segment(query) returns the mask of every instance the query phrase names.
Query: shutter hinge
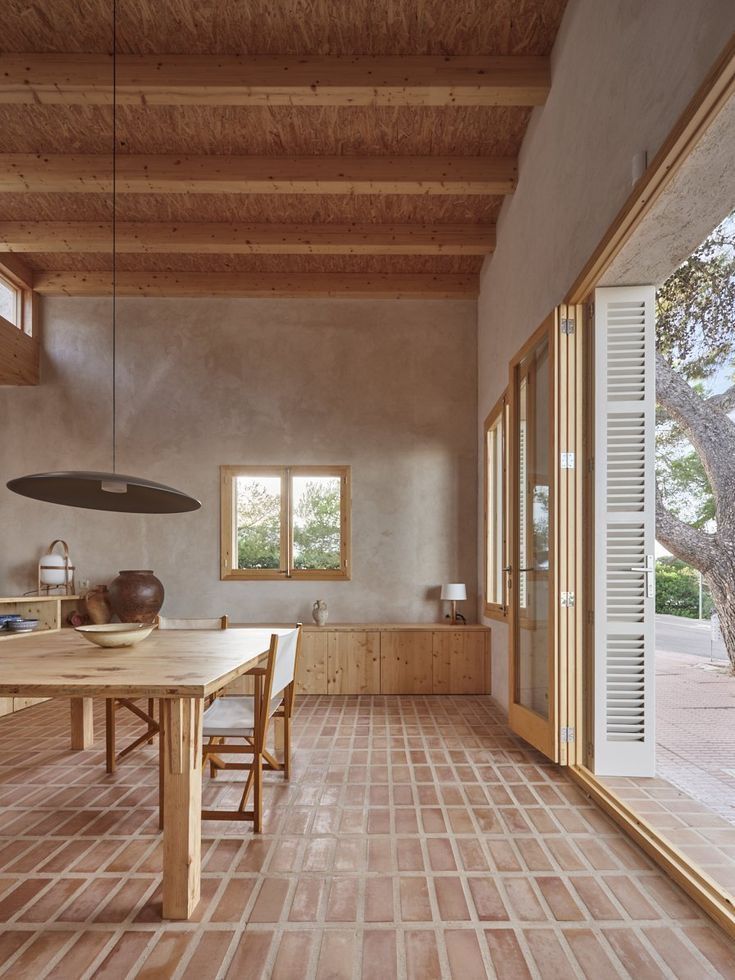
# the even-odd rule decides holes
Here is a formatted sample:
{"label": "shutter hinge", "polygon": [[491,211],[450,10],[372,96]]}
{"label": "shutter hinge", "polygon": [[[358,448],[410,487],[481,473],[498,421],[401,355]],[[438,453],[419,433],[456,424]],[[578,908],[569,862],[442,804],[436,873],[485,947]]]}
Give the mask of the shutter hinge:
{"label": "shutter hinge", "polygon": [[576,733],[574,727],[561,727],[560,732],[560,741],[564,744],[571,743],[575,742],[575,737]]}
{"label": "shutter hinge", "polygon": [[594,610],[588,610],[587,613],[587,622],[589,625],[593,625],[595,621],[594,616]]}
{"label": "shutter hinge", "polygon": [[561,333],[564,335],[570,335],[575,333],[575,322],[573,318],[562,318],[560,324]]}
{"label": "shutter hinge", "polygon": [[590,302],[586,308],[589,321],[591,321],[594,319],[595,311],[595,306],[594,302]]}
{"label": "shutter hinge", "polygon": [[593,473],[595,470],[595,461],[594,457],[590,457],[587,462],[588,473]]}
{"label": "shutter hinge", "polygon": [[575,470],[575,452],[560,452],[560,466],[562,470]]}
{"label": "shutter hinge", "polygon": [[561,604],[562,608],[571,608],[575,606],[575,592],[561,592]]}

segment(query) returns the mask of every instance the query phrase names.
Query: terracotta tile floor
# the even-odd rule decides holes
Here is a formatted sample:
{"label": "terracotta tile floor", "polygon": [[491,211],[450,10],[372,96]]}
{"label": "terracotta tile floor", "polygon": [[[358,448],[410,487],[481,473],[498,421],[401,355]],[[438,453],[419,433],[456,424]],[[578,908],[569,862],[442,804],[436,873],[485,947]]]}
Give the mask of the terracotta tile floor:
{"label": "terracotta tile floor", "polygon": [[[69,752],[66,702],[49,702],[0,720],[0,975],[13,978],[186,978],[433,977],[483,978],[658,977],[735,977],[735,951],[725,936],[596,809],[585,800],[566,776],[510,734],[493,700],[481,697],[301,698],[296,720],[295,774],[290,786],[270,775],[265,834],[257,838],[239,824],[205,824],[202,899],[194,922],[170,924],[160,922],[160,839],[157,828],[155,748],[135,755],[112,777],[105,776],[101,750]],[[207,784],[210,804],[240,793],[227,779]]]}
{"label": "terracotta tile floor", "polygon": [[735,826],[712,809],[687,793],[667,779],[634,777],[604,777],[600,780],[626,803],[636,813],[657,829],[660,835],[686,855],[691,862],[701,868],[723,889],[735,896]]}

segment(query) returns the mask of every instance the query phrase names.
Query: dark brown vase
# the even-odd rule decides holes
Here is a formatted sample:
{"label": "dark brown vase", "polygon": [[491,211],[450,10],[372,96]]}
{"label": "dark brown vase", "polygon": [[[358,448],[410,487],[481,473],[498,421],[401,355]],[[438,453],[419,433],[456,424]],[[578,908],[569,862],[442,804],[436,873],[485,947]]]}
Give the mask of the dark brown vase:
{"label": "dark brown vase", "polygon": [[151,570],[122,570],[109,586],[109,593],[112,610],[122,622],[152,623],[162,606],[164,598],[164,587]]}

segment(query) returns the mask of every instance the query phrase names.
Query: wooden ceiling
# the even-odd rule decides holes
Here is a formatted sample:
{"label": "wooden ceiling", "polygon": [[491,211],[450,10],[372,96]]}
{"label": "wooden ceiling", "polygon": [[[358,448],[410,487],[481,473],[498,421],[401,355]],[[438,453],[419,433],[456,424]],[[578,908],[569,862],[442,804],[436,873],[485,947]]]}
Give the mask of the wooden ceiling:
{"label": "wooden ceiling", "polygon": [[[549,90],[549,56],[567,0],[148,0],[117,0],[117,170],[118,292],[133,295],[299,295],[474,296],[483,257],[494,249],[496,213],[517,182],[517,158],[533,105],[543,105]],[[0,38],[0,251],[12,251],[30,268],[38,292],[92,295],[111,291],[112,1],[104,0],[5,0]]]}

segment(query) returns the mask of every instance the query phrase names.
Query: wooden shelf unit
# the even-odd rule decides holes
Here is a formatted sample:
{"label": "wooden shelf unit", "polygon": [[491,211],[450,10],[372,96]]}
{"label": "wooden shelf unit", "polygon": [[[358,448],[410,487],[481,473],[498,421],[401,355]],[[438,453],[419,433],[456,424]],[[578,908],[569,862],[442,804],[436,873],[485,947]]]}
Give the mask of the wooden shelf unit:
{"label": "wooden shelf unit", "polygon": [[[12,640],[21,642],[29,636],[36,636],[41,632],[57,631],[66,625],[66,618],[80,597],[76,595],[31,595],[18,597],[0,597],[0,614],[18,614],[28,619],[38,619],[39,627],[31,633],[16,633],[0,629],[0,644]],[[0,716],[9,714],[45,700],[47,698],[22,698],[0,697]],[[2,668],[2,656],[0,652],[0,671]]]}

